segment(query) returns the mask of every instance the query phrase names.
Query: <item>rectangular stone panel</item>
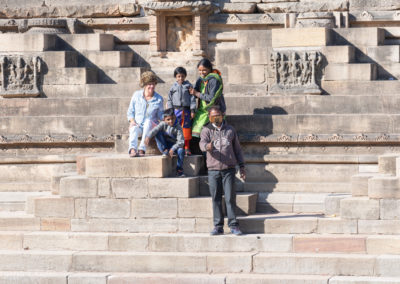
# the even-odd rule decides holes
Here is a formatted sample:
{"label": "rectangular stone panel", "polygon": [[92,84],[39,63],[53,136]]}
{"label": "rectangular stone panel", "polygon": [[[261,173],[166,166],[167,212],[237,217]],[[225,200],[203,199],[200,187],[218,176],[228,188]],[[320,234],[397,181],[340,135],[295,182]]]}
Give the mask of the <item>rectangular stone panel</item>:
{"label": "rectangular stone panel", "polygon": [[272,48],[285,47],[314,47],[325,46],[329,45],[332,41],[332,36],[330,30],[325,28],[295,28],[291,29],[272,29]]}

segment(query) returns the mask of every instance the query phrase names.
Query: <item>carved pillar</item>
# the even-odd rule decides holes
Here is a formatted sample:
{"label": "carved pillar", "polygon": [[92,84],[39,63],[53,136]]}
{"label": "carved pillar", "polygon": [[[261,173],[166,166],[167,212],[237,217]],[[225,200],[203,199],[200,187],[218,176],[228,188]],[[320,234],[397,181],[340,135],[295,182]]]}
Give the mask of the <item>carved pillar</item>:
{"label": "carved pillar", "polygon": [[194,43],[194,51],[206,51],[208,47],[208,15],[203,13],[199,14],[194,15],[194,20],[193,18],[194,26],[194,30],[193,32],[195,40]]}
{"label": "carved pillar", "polygon": [[159,49],[160,51],[160,46],[158,32],[159,34],[159,20],[157,16],[156,15],[152,15],[150,16],[149,17],[149,24],[150,44],[150,51],[155,52],[157,52]]}

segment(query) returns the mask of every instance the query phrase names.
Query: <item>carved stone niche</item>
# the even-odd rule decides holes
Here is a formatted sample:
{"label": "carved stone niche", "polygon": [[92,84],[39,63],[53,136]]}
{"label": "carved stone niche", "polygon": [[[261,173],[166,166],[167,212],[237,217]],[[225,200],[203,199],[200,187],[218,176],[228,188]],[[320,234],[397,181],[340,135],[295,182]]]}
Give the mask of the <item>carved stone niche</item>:
{"label": "carved stone niche", "polygon": [[274,74],[275,83],[271,86],[270,93],[273,94],[313,94],[318,95],[323,92],[318,84],[320,80],[322,60],[322,54],[316,51],[306,51],[302,52],[290,51],[280,51],[271,53],[271,61]]}
{"label": "carved stone niche", "polygon": [[191,52],[196,56],[205,54],[208,47],[208,15],[213,12],[216,8],[210,1],[180,1],[170,2],[147,2],[142,5],[146,13],[149,17],[150,46],[153,56],[158,56],[165,52]]}
{"label": "carved stone niche", "polygon": [[19,55],[9,55],[5,56],[0,56],[0,96],[5,98],[10,97],[36,97],[40,95],[40,90],[39,85],[42,81],[42,62],[40,58],[36,56],[30,57],[26,57]]}
{"label": "carved stone niche", "polygon": [[331,12],[308,12],[306,13],[301,13],[297,16],[296,23],[296,28],[311,27],[320,27],[331,28],[335,28],[335,15]]}

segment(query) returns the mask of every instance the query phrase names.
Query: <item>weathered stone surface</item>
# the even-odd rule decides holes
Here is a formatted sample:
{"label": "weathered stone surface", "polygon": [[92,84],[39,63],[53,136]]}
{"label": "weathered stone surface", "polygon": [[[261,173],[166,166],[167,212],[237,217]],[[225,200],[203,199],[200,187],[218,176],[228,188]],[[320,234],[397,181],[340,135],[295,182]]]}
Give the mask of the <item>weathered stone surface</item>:
{"label": "weathered stone surface", "polygon": [[131,199],[131,209],[132,207],[131,216],[133,218],[157,218],[161,219],[165,218],[169,219],[170,218],[176,218],[178,214],[178,202],[176,198],[160,198],[156,199]]}
{"label": "weathered stone surface", "polygon": [[142,178],[113,178],[111,181],[111,186],[113,195],[116,198],[146,198],[149,196],[149,192],[148,179]]}
{"label": "weathered stone surface", "polygon": [[320,1],[308,0],[302,0],[298,2],[283,2],[277,1],[279,2],[273,1],[276,3],[268,3],[272,1],[262,1],[267,3],[258,4],[257,3],[257,8],[261,11],[265,13],[294,13],[317,12],[340,11],[348,11],[348,0],[324,0]]}
{"label": "weathered stone surface", "polygon": [[357,229],[357,220],[345,220],[337,218],[319,218],[318,221],[318,231],[316,231],[320,234],[355,234],[358,232]]}
{"label": "weathered stone surface", "polygon": [[400,220],[400,209],[399,204],[400,206],[400,200],[396,199],[381,199],[379,200],[380,204],[380,219],[385,220]]}
{"label": "weathered stone surface", "polygon": [[129,156],[125,154],[126,155],[115,155],[111,156],[90,158],[86,160],[86,175],[90,177],[119,177],[123,178],[138,177],[165,177],[169,175],[171,171],[169,159],[159,156],[143,157],[135,159],[129,158]]}
{"label": "weathered stone surface", "polygon": [[223,14],[224,13],[252,13],[254,12],[256,8],[256,4],[254,3],[225,3],[221,6]]}
{"label": "weathered stone surface", "polygon": [[43,197],[35,199],[35,216],[42,217],[74,217],[74,198],[46,197]]}
{"label": "weathered stone surface", "polygon": [[41,218],[40,221],[40,230],[45,231],[70,231],[71,229],[71,223],[69,218]]}
{"label": "weathered stone surface", "polygon": [[361,236],[335,236],[303,235],[293,237],[293,251],[297,253],[362,253],[366,253],[365,237]]}
{"label": "weathered stone surface", "polygon": [[72,34],[74,35],[66,34],[58,35],[57,42],[57,47],[63,49],[69,50],[86,51],[106,51],[113,50],[114,46],[114,36],[111,34],[107,34],[94,33],[90,34]]}
{"label": "weathered stone surface", "polygon": [[336,216],[340,214],[340,201],[345,198],[349,197],[349,195],[347,194],[331,194],[327,196],[326,195],[324,202],[324,211],[325,215],[332,215]]}
{"label": "weathered stone surface", "polygon": [[240,284],[244,283],[253,284],[262,284],[266,283],[271,284],[280,284],[284,283],[299,284],[325,284],[329,282],[331,278],[330,276],[306,275],[278,275],[256,274],[243,274],[245,275],[237,274],[231,274],[226,276],[226,284]]}
{"label": "weathered stone surface", "polygon": [[208,273],[249,273],[252,269],[252,257],[254,253],[235,253],[234,255],[226,253],[208,253],[207,256],[207,263]]}
{"label": "weathered stone surface", "polygon": [[315,47],[326,46],[332,42],[332,34],[331,30],[324,28],[305,28],[299,29],[272,29],[272,48],[285,47],[306,47],[317,46]]}
{"label": "weathered stone surface", "polygon": [[107,279],[109,275],[108,273],[97,273],[94,275],[90,273],[76,273],[68,275],[68,283],[71,284],[97,284],[107,284]]}
{"label": "weathered stone surface", "polygon": [[271,34],[271,30],[238,30],[237,33],[237,43],[239,47],[247,48],[248,47],[248,43],[251,42],[253,48],[264,48],[267,46],[271,46],[271,41],[272,39]]}
{"label": "weathered stone surface", "polygon": [[384,29],[371,27],[361,28],[348,28],[334,29],[333,35],[335,44],[344,45],[353,45],[357,47],[363,47],[384,45],[385,37],[385,33]]}
{"label": "weathered stone surface", "polygon": [[377,11],[392,10],[396,10],[400,9],[400,4],[398,1],[394,0],[349,0],[350,6],[350,11],[356,10],[360,11]]}
{"label": "weathered stone surface", "polygon": [[109,250],[114,251],[147,251],[149,248],[150,235],[148,234],[134,234],[136,235],[128,234],[110,234],[109,236],[108,247],[109,245]]}
{"label": "weathered stone surface", "polygon": [[0,221],[0,229],[3,231],[36,231],[41,229],[40,226],[40,218],[36,218],[31,216],[23,215],[9,214],[11,213],[7,212],[6,216],[1,216]]}
{"label": "weathered stone surface", "polygon": [[9,232],[2,232],[0,235],[0,249],[3,250],[19,250],[23,248],[22,243],[23,245],[23,236],[21,233]]}
{"label": "weathered stone surface", "polygon": [[179,198],[185,198],[194,197],[199,194],[199,177],[194,177],[192,178],[170,178],[166,179],[150,178],[148,180],[148,186],[149,196],[152,198],[170,198],[174,197]]}
{"label": "weathered stone surface", "polygon": [[3,6],[0,10],[0,18],[49,18],[68,17],[79,18],[114,17],[134,16],[139,14],[140,10],[138,4],[128,3],[123,3],[119,4],[109,3],[91,5],[88,3],[76,5],[67,5],[71,3],[67,2],[52,5],[27,5],[25,1],[24,4],[20,6],[14,6],[15,4],[11,6]]}
{"label": "weathered stone surface", "polygon": [[65,177],[61,179],[60,184],[60,196],[65,197],[97,197],[97,191],[98,183],[97,179],[92,178],[88,178],[84,176],[75,176],[71,177]]}
{"label": "weathered stone surface", "polygon": [[0,51],[9,52],[39,52],[54,49],[56,44],[56,39],[55,35],[43,34],[0,34]]}
{"label": "weathered stone surface", "polygon": [[400,272],[395,268],[400,266],[400,258],[396,255],[382,255],[377,257],[376,264],[376,274],[381,276],[390,277],[398,277],[400,276]]}
{"label": "weathered stone surface", "polygon": [[212,217],[212,205],[211,198],[207,197],[197,197],[199,198],[186,199],[182,198],[178,200],[178,216],[181,218],[187,218],[198,217],[207,218]]}
{"label": "weathered stone surface", "polygon": [[370,178],[368,181],[368,196],[371,198],[381,199],[382,198],[400,198],[400,181],[398,177],[392,176],[386,176],[381,177],[377,176],[377,177]]}
{"label": "weathered stone surface", "polygon": [[116,275],[112,275],[108,277],[108,284],[132,283],[139,284],[155,283],[160,284],[169,284],[167,283],[182,284],[188,283],[195,284],[225,284],[225,275],[211,275],[195,273],[185,274],[178,274],[156,273],[136,273],[134,274],[130,273],[125,275],[123,274]]}
{"label": "weathered stone surface", "polygon": [[229,77],[229,83],[234,84],[259,84],[264,82],[265,80],[265,67],[261,65],[232,65],[228,67]]}
{"label": "weathered stone surface", "polygon": [[361,234],[389,234],[387,235],[396,234],[400,234],[400,221],[398,220],[358,220],[358,233]]}
{"label": "weathered stone surface", "polygon": [[323,48],[322,48],[321,52],[323,53],[328,63],[350,63],[354,61],[355,57],[355,48],[352,46],[327,46]]}
{"label": "weathered stone surface", "polygon": [[347,198],[340,201],[340,216],[345,219],[356,219],[371,220],[375,220],[379,219],[379,201],[370,199],[363,197],[355,197],[351,198]]}
{"label": "weathered stone surface", "polygon": [[249,64],[250,60],[249,55],[250,57],[249,50],[247,49],[236,49],[238,48],[232,49],[225,49],[219,48],[217,49],[216,50],[216,64],[217,66],[221,66],[226,64],[229,63],[229,65],[240,65]]}
{"label": "weathered stone surface", "polygon": [[87,216],[94,218],[129,218],[130,214],[130,203],[128,200],[116,199],[88,199],[87,206]]}
{"label": "weathered stone surface", "polygon": [[29,284],[33,282],[39,284],[44,284],[48,283],[57,284],[65,284],[67,280],[67,274],[60,272],[17,272],[19,273],[13,272],[8,272],[2,271],[0,278],[0,282],[7,283]]}
{"label": "weathered stone surface", "polygon": [[373,80],[377,78],[377,70],[375,64],[371,64],[365,63],[367,64],[329,64],[325,69],[324,80],[329,81],[368,81]]}
{"label": "weathered stone surface", "polygon": [[87,214],[87,199],[81,198],[83,199],[80,198],[76,199],[75,200],[75,213],[74,218],[85,218],[87,217],[86,212]]}
{"label": "weathered stone surface", "polygon": [[363,196],[368,196],[368,180],[374,176],[373,174],[359,174],[351,177],[351,190],[352,196],[356,197]]}

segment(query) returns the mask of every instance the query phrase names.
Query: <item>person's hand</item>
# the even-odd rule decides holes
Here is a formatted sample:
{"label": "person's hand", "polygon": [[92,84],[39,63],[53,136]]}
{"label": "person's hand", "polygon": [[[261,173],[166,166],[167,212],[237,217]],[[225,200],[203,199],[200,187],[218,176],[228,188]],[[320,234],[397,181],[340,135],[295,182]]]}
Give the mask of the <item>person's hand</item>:
{"label": "person's hand", "polygon": [[169,152],[169,156],[172,158],[174,154],[174,150],[170,149]]}
{"label": "person's hand", "polygon": [[191,112],[191,119],[194,119],[195,116],[195,112]]}
{"label": "person's hand", "polygon": [[129,129],[130,128],[135,126],[138,124],[134,121],[136,120],[134,120],[130,121]]}
{"label": "person's hand", "polygon": [[212,142],[211,142],[207,144],[206,145],[206,150],[208,151],[212,151],[213,145],[212,147]]}
{"label": "person's hand", "polygon": [[148,146],[150,142],[150,138],[148,137],[146,137],[144,142],[146,146]]}
{"label": "person's hand", "polygon": [[193,87],[191,87],[189,88],[189,92],[192,96],[194,94],[194,90],[195,91]]}
{"label": "person's hand", "polygon": [[240,178],[243,178],[241,179],[246,180],[246,172],[245,168],[240,168]]}

